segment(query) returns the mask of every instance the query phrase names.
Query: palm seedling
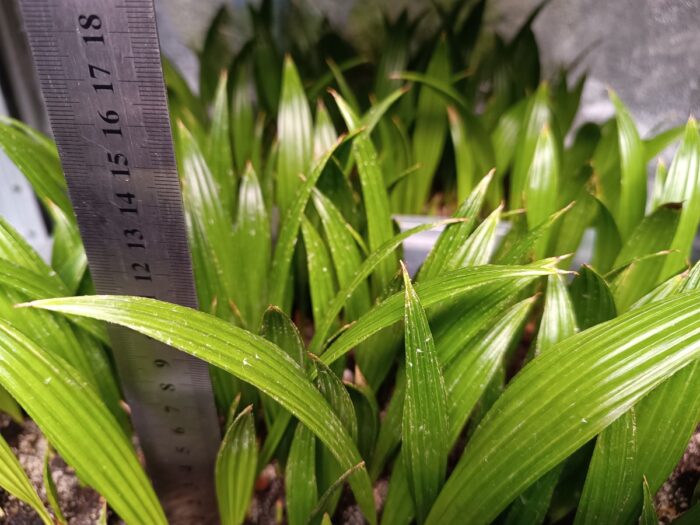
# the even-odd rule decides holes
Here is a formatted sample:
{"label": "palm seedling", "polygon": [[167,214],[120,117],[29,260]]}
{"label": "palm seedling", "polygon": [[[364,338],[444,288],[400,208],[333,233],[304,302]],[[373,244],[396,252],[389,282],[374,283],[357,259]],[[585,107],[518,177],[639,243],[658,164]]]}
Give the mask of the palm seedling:
{"label": "palm seedling", "polygon": [[[700,418],[697,359],[700,355],[700,269],[687,264],[700,216],[700,139],[696,122],[643,141],[628,111],[613,92],[616,116],[604,125],[584,124],[568,147],[563,145],[578,104],[576,90],[513,70],[530,44],[483,43],[481,48],[502,57],[502,70],[486,59],[480,74],[456,78],[446,54],[456,39],[443,28],[422,73],[403,71],[421,60],[378,74],[374,98],[352,91],[339,69],[331,70],[337,88],[312,110],[308,100],[321,92],[313,85],[305,86],[291,56],[279,61],[279,102],[263,116],[264,94],[250,85],[255,63],[237,59],[227,73],[206,77],[211,86],[195,96],[170,70],[172,115],[200,312],[145,298],[92,296],[90,278],[55,148],[49,139],[13,120],[0,124],[0,145],[26,176],[53,220],[55,241],[51,262],[46,264],[8,224],[0,221],[0,409],[18,420],[31,416],[53,447],[126,523],[165,523],[164,515],[131,443],[129,422],[111,363],[104,321],[128,327],[208,361],[223,429],[215,476],[222,523],[243,523],[260,473],[271,464],[285,484],[283,519],[292,524],[343,522],[353,510],[370,523],[497,523],[550,523],[573,518],[576,523],[655,523],[653,496],[678,462]],[[35,509],[45,523],[63,519],[57,502],[49,496],[50,515],[4,440],[0,440],[0,486]],[[450,216],[399,234],[391,213],[421,210],[434,193],[437,174],[456,203]],[[410,276],[400,262],[402,241],[437,224],[444,230],[416,275]],[[683,134],[671,167],[658,166],[653,195],[646,195],[646,166],[665,146]],[[588,264],[570,272],[570,259],[588,228],[596,233]],[[475,78],[492,86],[488,100],[476,102]],[[497,227],[506,217],[511,228],[504,238]],[[417,90],[418,104],[405,104],[408,95]],[[440,148],[424,140],[443,134]]]}

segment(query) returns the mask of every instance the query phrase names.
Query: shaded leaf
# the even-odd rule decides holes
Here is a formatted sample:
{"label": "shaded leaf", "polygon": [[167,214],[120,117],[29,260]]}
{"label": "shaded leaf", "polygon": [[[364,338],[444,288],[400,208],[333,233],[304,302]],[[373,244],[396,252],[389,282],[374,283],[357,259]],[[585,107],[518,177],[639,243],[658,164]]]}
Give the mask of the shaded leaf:
{"label": "shaded leaf", "polygon": [[229,525],[237,525],[243,522],[253,493],[253,489],[256,476],[257,458],[257,448],[252,407],[248,406],[236,416],[227,429],[217,455],[215,470],[216,489],[219,512],[222,523]]}
{"label": "shaded leaf", "polygon": [[318,491],[316,479],[316,439],[313,433],[300,423],[295,431],[285,470],[285,487],[287,518],[290,525],[306,525],[316,504],[318,497]]}
{"label": "shaded leaf", "polygon": [[337,287],[330,255],[324,241],[309,220],[305,218],[302,224],[302,233],[306,253],[312,309],[314,321],[318,324],[324,316],[325,310],[336,294]]}
{"label": "shaded leaf", "polygon": [[612,319],[617,315],[614,299],[606,281],[591,267],[583,264],[571,284],[570,292],[576,316],[577,325],[583,330]]}

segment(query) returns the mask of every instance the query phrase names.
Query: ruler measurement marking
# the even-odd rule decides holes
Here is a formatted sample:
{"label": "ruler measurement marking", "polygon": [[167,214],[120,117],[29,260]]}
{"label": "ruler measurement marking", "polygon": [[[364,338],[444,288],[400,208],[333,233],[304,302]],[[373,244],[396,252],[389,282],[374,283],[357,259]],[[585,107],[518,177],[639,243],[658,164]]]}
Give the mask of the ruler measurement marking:
{"label": "ruler measurement marking", "polygon": [[[152,296],[197,307],[167,110],[152,0],[126,0],[115,6],[108,0],[22,0],[22,9],[38,73],[96,287],[100,293],[123,293]],[[212,466],[220,437],[206,364],[136,333],[109,327],[118,368],[151,475],[171,523],[216,523]]]}

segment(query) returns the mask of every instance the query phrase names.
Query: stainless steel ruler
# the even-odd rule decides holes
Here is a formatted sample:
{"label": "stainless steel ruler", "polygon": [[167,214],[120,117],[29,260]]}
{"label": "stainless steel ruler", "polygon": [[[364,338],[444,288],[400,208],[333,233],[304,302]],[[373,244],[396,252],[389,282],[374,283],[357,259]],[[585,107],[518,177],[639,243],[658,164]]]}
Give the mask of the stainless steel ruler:
{"label": "stainless steel ruler", "polygon": [[[34,60],[93,277],[98,293],[147,296],[191,307],[197,307],[163,79],[153,0],[21,0],[21,9]],[[214,486],[214,462],[220,435],[207,364],[165,345],[123,329],[111,329],[115,360],[149,473],[171,523],[186,524],[215,523],[217,519]]]}

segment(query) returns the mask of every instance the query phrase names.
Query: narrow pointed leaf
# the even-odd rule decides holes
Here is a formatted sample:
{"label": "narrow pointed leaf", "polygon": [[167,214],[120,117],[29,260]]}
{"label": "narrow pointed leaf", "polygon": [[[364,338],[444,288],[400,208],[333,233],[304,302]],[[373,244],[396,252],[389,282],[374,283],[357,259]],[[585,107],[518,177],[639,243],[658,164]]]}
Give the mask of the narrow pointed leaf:
{"label": "narrow pointed leaf", "polygon": [[510,166],[512,162],[519,135],[527,107],[527,100],[525,99],[508,110],[499,118],[497,126],[491,135],[491,139],[493,143],[496,163],[495,164],[496,170],[499,176],[505,173]]}
{"label": "narrow pointed leaf", "polygon": [[616,109],[616,118],[621,169],[620,186],[620,198],[616,216],[617,222],[622,238],[626,239],[643,217],[646,204],[646,190],[647,186],[644,147],[633,120],[625,106],[616,94],[612,90],[609,95]]}
{"label": "narrow pointed leaf", "polygon": [[48,138],[31,129],[23,123],[0,115],[0,147],[27,179],[40,199],[45,202],[52,202],[62,210],[68,217],[72,217],[72,207],[68,198],[65,181],[61,167],[56,147]]}
{"label": "narrow pointed leaf", "polygon": [[[422,86],[418,98],[413,136],[412,147],[414,161],[422,165],[409,181],[405,181],[401,188],[404,192],[404,208],[400,211],[411,213],[420,211],[428,197],[434,175],[442,154],[447,132],[446,104],[443,98],[427,86]],[[451,70],[448,46],[445,37],[440,37],[426,70],[426,76],[442,82],[449,82]]]}
{"label": "narrow pointed leaf", "polygon": [[494,258],[493,262],[497,264],[521,264],[536,259],[534,253],[538,245],[544,239],[548,237],[552,229],[571,208],[571,204],[562,209],[553,213],[541,223],[532,229],[521,235],[518,235],[513,239],[506,238]]}
{"label": "narrow pointed leaf", "polygon": [[450,260],[445,271],[450,271],[461,267],[485,265],[490,261],[497,239],[498,225],[500,225],[502,205],[494,210],[488,217],[484,219],[464,243],[456,257]]}
{"label": "narrow pointed leaf", "polygon": [[[556,211],[559,198],[558,192],[559,164],[557,149],[551,131],[545,126],[541,131],[536,143],[524,188],[524,200],[526,208],[526,215],[529,228],[532,229],[547,219],[550,215]],[[538,243],[538,247],[546,243],[548,238],[546,234]],[[538,256],[543,256],[546,246],[538,249]]]}
{"label": "narrow pointed leaf", "polygon": [[372,458],[370,470],[370,474],[373,480],[376,480],[380,475],[390,457],[395,451],[401,442],[402,426],[402,421],[404,406],[406,377],[403,368],[404,364],[400,364],[397,370],[396,380],[391,399],[385,411],[380,428]]}
{"label": "narrow pointed leaf", "polygon": [[[574,335],[577,330],[574,308],[562,275],[553,275],[548,277],[544,308],[535,347],[535,355],[548,352],[554,345]],[[535,482],[516,499],[509,511],[505,525],[523,525],[534,524],[538,525],[543,522],[550,504],[551,498],[565,464],[560,463]]]}
{"label": "narrow pointed leaf", "polygon": [[231,142],[228,91],[228,77],[225,73],[220,76],[214,99],[212,111],[212,121],[206,145],[205,153],[212,176],[220,188],[219,197],[222,206],[232,219],[235,206],[234,189],[234,179],[233,156]]}
{"label": "narrow pointed leaf", "polygon": [[[301,336],[296,326],[283,311],[271,305],[264,313],[261,325],[260,335],[280,348],[301,366],[305,367],[305,349]],[[291,415],[282,409],[280,405],[266,395],[261,395],[263,405],[265,419],[268,426],[268,432],[260,459],[269,460],[268,454],[271,456],[282,438],[282,429],[278,432],[273,432],[270,428],[280,424],[286,427],[291,419]],[[287,423],[277,422],[278,416]]]}
{"label": "narrow pointed leaf", "polygon": [[[464,346],[463,351],[445,369],[445,379],[448,403],[448,448],[454,447],[470,415],[489,384],[502,365],[503,357],[523,323],[533,303],[533,297],[515,305],[506,311],[492,325],[487,325],[486,321],[479,323],[482,335]],[[395,464],[390,481],[386,505],[384,513],[385,521],[391,524],[409,524],[415,515],[415,508],[410,497],[402,451]],[[403,398],[403,391],[400,391],[399,403]],[[390,424],[386,419],[384,424]]]}
{"label": "narrow pointed leaf", "polygon": [[302,224],[302,233],[307,259],[307,266],[309,277],[309,284],[313,316],[315,323],[320,322],[328,305],[336,295],[337,287],[330,255],[324,241],[309,220],[305,218]]}
{"label": "narrow pointed leaf", "polygon": [[[235,267],[237,259],[234,249],[230,210],[225,207],[220,195],[224,190],[212,173],[202,152],[188,129],[181,122],[175,134],[178,160],[181,164],[180,172],[182,179],[184,205],[196,237],[195,246],[199,253],[194,255],[195,262],[200,258],[206,266],[211,294],[210,300],[216,301],[219,306],[219,315],[226,315],[230,317],[230,303],[236,295],[235,286]],[[205,303],[201,306],[208,310],[210,305]]]}
{"label": "narrow pointed leaf", "polygon": [[[112,296],[95,296],[41,301],[32,303],[37,307],[92,317],[126,326],[203,359],[253,385],[286,408],[311,430],[333,453],[343,468],[350,469],[361,461],[355,445],[340,421],[318,391],[308,380],[302,368],[277,346],[248,332],[207,314],[171,304],[143,298]],[[359,470],[350,477],[350,484],[367,519],[372,523],[376,522],[371,486],[365,470]]]}
{"label": "narrow pointed leaf", "polygon": [[45,525],[52,525],[53,521],[47,511],[27,475],[4,438],[0,435],[0,487],[9,493],[30,506],[39,516]]}
{"label": "narrow pointed leaf", "polygon": [[296,68],[290,56],[286,56],[284,63],[282,89],[278,113],[277,124],[279,144],[279,152],[277,162],[277,173],[276,188],[277,202],[284,214],[291,205],[301,184],[298,176],[306,173],[310,163],[313,149],[313,134],[312,118],[307,99]]}
{"label": "narrow pointed leaf", "polygon": [[0,411],[6,414],[12,418],[12,420],[19,424],[23,423],[24,418],[20,407],[14,399],[5,389],[0,386]]}
{"label": "narrow pointed leaf", "polygon": [[234,300],[247,326],[257,330],[267,299],[267,289],[271,252],[270,221],[258,180],[251,164],[248,164],[239,184],[239,199],[236,222],[232,242],[237,254],[245,255],[237,258],[235,266],[237,285]]}
{"label": "narrow pointed leaf", "polygon": [[228,428],[219,449],[216,462],[215,471],[216,489],[219,512],[222,523],[230,525],[238,525],[243,523],[252,495],[256,475],[257,459],[257,447],[253,417],[250,405],[240,413],[233,421]]}
{"label": "narrow pointed leaf", "polygon": [[[327,366],[316,359],[315,363],[317,374],[315,382],[318,389],[327,401],[334,412],[343,424],[352,439],[356,442],[358,433],[356,413],[348,391],[335,373]],[[328,513],[334,513],[340,497],[340,490],[342,482],[336,483],[343,475],[346,470],[337,461],[326,446],[321,447],[317,471],[319,491],[322,495],[318,506]]]}
{"label": "narrow pointed leaf", "polygon": [[386,260],[404,240],[415,234],[435,227],[440,223],[427,223],[410,229],[396,235],[380,246],[367,257],[355,273],[351,281],[337,293],[330,305],[325,309],[325,313],[321,320],[316,326],[315,332],[309,347],[310,351],[315,354],[319,353],[331,329],[336,318],[347,300],[372,272],[376,267]]}
{"label": "narrow pointed leaf", "polygon": [[379,407],[375,396],[371,388],[367,385],[355,383],[344,382],[354,406],[354,408],[357,419],[358,434],[357,439],[358,448],[363,458],[367,458],[371,457],[380,424],[379,413]]}
{"label": "narrow pointed leaf", "polygon": [[503,357],[521,328],[535,300],[531,298],[515,304],[496,320],[484,334],[466,347],[451,363],[445,372],[445,381],[448,394],[449,432],[449,444],[453,447],[479,399],[503,362]]}
{"label": "narrow pointed leaf", "polygon": [[542,317],[536,343],[536,354],[548,351],[553,345],[575,334],[577,330],[574,308],[562,275],[553,275],[548,277],[544,311]]}
{"label": "narrow pointed leaf", "polygon": [[53,453],[50,447],[48,447],[44,456],[43,469],[43,481],[46,493],[46,498],[53,512],[57,522],[60,525],[67,525],[67,521],[60,507],[57,488],[52,475],[50,464]]}
{"label": "narrow pointed leaf", "polygon": [[648,162],[661,153],[670,145],[683,137],[684,130],[684,126],[682,125],[661,132],[654,136],[644,140],[645,161]]}
{"label": "narrow pointed leaf", "polygon": [[[624,523],[624,502],[633,496],[633,492],[638,491],[639,487],[634,478],[634,464],[637,452],[637,428],[635,410],[633,409],[626,413],[603,432],[599,438],[603,442],[597,442],[589,469],[580,503],[577,510],[575,525],[606,523]],[[627,492],[621,493],[619,487],[625,488]]]}
{"label": "narrow pointed leaf", "polygon": [[692,245],[700,222],[700,135],[696,121],[691,118],[688,122],[683,140],[675,156],[667,175],[661,200],[665,202],[681,202],[683,207],[679,224],[669,249],[678,251],[670,255],[666,260],[660,277],[665,279],[682,268],[691,252]]}
{"label": "narrow pointed leaf", "polygon": [[[393,237],[394,233],[390,212],[389,202],[381,171],[377,161],[377,152],[367,132],[362,130],[353,142],[352,149],[358,172],[362,191],[367,221],[367,230],[369,249],[373,251]],[[381,262],[373,275],[374,283],[374,294],[378,295],[382,292],[389,282],[396,269],[396,258],[388,257]],[[358,117],[339,95],[332,93],[349,130],[356,130],[361,124]]]}
{"label": "narrow pointed leaf", "polygon": [[404,317],[406,360],[406,388],[402,426],[403,456],[405,466],[414,500],[418,522],[422,523],[441,487],[446,473],[448,446],[447,436],[448,426],[445,385],[427,318],[404,266],[403,270],[405,291],[405,313]]}
{"label": "narrow pointed leaf", "polygon": [[530,100],[527,107],[519,139],[515,149],[514,155],[511,186],[511,192],[509,202],[509,206],[512,210],[521,206],[523,194],[525,190],[528,176],[542,130],[545,125],[550,122],[551,114],[548,104],[549,92],[546,84],[542,84]]}
{"label": "narrow pointed leaf", "polygon": [[[453,215],[454,218],[459,218],[464,220],[454,224],[446,226],[419,271],[418,280],[429,279],[443,272],[455,259],[459,261],[464,257],[464,243],[473,230],[477,223],[487,190],[493,178],[493,172],[489,172],[464,201]],[[464,265],[458,264],[451,267],[459,267]]]}
{"label": "narrow pointed leaf", "polygon": [[[244,61],[236,65],[233,77],[233,84],[231,96],[231,119],[230,128],[236,172],[242,173],[248,162],[254,162],[255,126],[254,107],[254,95],[251,88],[251,67],[249,61]],[[259,165],[254,164],[258,170]]]}
{"label": "narrow pointed leaf", "polygon": [[8,323],[0,322],[0,382],[26,410],[68,464],[75,468],[80,478],[104,496],[113,508],[126,522],[164,524],[166,521],[159,503],[128,439],[92,388],[70,365],[46,352]]}
{"label": "narrow pointed leaf", "polygon": [[[339,287],[344,290],[352,281],[355,274],[362,264],[362,256],[355,240],[355,233],[339,211],[328,198],[319,192],[314,192],[313,198],[316,210],[319,214],[335,269]],[[370,308],[369,288],[367,282],[363,280],[344,304],[345,316],[348,321],[353,321]]]}
{"label": "narrow pointed leaf", "polygon": [[456,109],[451,106],[447,108],[450,132],[455,156],[455,161],[457,184],[457,197],[460,202],[464,201],[472,190],[475,184],[478,175],[476,163],[470,142],[467,136],[467,131],[461,117]]}
{"label": "narrow pointed leaf", "polygon": [[295,431],[285,470],[285,485],[287,518],[290,525],[306,525],[316,504],[318,497],[318,491],[316,479],[316,439],[313,433],[300,423]]}
{"label": "narrow pointed leaf", "polygon": [[650,215],[644,218],[630,235],[615,261],[614,267],[629,265],[612,279],[611,287],[618,311],[623,312],[634,302],[648,292],[658,284],[660,273],[665,263],[666,256],[652,257],[645,257],[669,249],[681,215],[681,211],[677,205],[670,204],[663,206]]}
{"label": "narrow pointed leaf", "polygon": [[74,218],[69,218],[56,204],[50,203],[47,207],[53,221],[53,236],[54,240],[51,257],[51,265],[71,293],[76,292],[87,270],[87,260],[78,228]]}
{"label": "narrow pointed leaf", "polygon": [[392,106],[397,101],[406,93],[408,92],[408,88],[399,88],[389,94],[383,99],[373,105],[362,117],[362,128],[369,134],[371,134],[379,122]]}
{"label": "narrow pointed leaf", "polygon": [[613,296],[606,281],[591,267],[584,265],[579,270],[570,287],[570,292],[576,316],[577,325],[583,330],[612,319],[617,315]]}
{"label": "narrow pointed leaf", "polygon": [[320,158],[316,162],[308,177],[300,188],[284,217],[281,223],[281,228],[278,235],[270,272],[270,293],[269,302],[274,305],[281,306],[284,301],[285,291],[289,277],[289,271],[304,212],[313,189],[324,170],[326,165],[341,144],[353,136],[351,134],[341,138]]}
{"label": "narrow pointed leaf", "polygon": [[[649,490],[657,491],[681,458],[700,418],[700,389],[697,385],[700,374],[700,363],[696,361],[673,376],[643,399],[633,410],[636,440],[633,445],[627,442],[619,442],[620,426],[625,425],[624,420],[616,421],[599,435],[582,498],[582,507],[585,511],[581,519],[583,523],[595,523],[598,516],[607,517],[619,523],[632,523],[643,510],[643,494],[639,490],[640,483],[644,482]],[[675,293],[683,293],[698,289],[697,282],[693,277],[700,274],[700,266],[696,266],[683,284],[675,289]],[[660,294],[637,308],[666,299],[665,295]],[[608,450],[615,447],[620,451],[616,454],[608,454]],[[660,432],[666,434],[665,439],[659,439]],[[604,492],[599,491],[598,486],[603,486]]]}
{"label": "narrow pointed leaf", "polygon": [[354,112],[360,112],[360,107],[355,96],[353,91],[349,86],[346,80],[343,72],[332,59],[327,59],[326,62],[337,85],[340,92]]}
{"label": "narrow pointed leaf", "polygon": [[[534,278],[558,272],[544,265],[534,266],[491,266],[469,267],[451,272],[430,280],[416,284],[415,288],[425,309],[443,303],[471,292],[477,292],[480,288],[501,280],[515,280],[519,278]],[[327,349],[320,358],[328,364],[333,362],[361,342],[382,329],[392,325],[402,319],[403,313],[402,293],[398,293],[389,297],[376,306],[340,335]]]}
{"label": "narrow pointed leaf", "polygon": [[[608,425],[671,375],[700,356],[700,310],[697,291],[642,308],[568,338],[534,360],[520,372],[482,421],[431,511],[427,522],[433,524],[459,520],[477,524],[490,523],[514,497]],[[486,462],[490,467],[485,470],[477,467]]]}
{"label": "narrow pointed leaf", "polygon": [[319,98],[317,105],[313,139],[313,147],[314,159],[322,156],[327,150],[331,148],[338,138],[334,125],[323,101]]}

